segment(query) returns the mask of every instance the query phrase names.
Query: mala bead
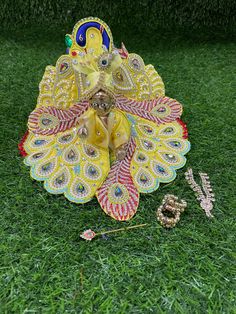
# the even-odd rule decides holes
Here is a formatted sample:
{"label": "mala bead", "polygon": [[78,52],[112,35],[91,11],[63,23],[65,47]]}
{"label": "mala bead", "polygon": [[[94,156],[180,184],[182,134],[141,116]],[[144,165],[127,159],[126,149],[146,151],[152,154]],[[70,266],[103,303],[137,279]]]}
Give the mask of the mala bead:
{"label": "mala bead", "polygon": [[[172,228],[177,224],[180,219],[180,216],[187,206],[187,202],[183,200],[178,201],[178,197],[169,194],[164,197],[162,204],[157,210],[157,218],[160,222],[163,227],[168,228]],[[165,215],[165,213],[171,213],[172,217]]]}

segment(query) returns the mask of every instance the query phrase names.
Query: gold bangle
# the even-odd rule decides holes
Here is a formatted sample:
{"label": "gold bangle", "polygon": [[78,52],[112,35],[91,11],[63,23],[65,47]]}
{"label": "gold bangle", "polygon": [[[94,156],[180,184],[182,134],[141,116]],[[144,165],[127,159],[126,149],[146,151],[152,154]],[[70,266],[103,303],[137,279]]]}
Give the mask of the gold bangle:
{"label": "gold bangle", "polygon": [[[168,194],[164,196],[162,203],[157,210],[157,218],[161,225],[165,227],[166,228],[172,228],[177,224],[180,219],[180,216],[187,206],[187,202],[184,200],[180,200],[179,202],[178,197]],[[171,213],[173,217],[168,217],[170,216],[163,214],[165,213]]]}

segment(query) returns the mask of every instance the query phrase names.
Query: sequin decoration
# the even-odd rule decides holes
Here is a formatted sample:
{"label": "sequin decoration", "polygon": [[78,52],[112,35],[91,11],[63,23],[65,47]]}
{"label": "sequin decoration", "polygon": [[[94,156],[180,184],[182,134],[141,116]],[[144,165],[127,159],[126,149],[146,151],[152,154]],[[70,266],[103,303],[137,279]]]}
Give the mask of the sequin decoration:
{"label": "sequin decoration", "polygon": [[41,139],[36,139],[34,142],[34,144],[36,147],[43,146],[48,143],[46,142],[48,141]]}
{"label": "sequin decoration", "polygon": [[155,162],[152,162],[152,167],[153,171],[159,175],[164,176],[168,175],[168,173],[163,165]]}
{"label": "sequin decoration", "polygon": [[91,190],[88,184],[86,184],[80,177],[79,179],[75,179],[70,188],[69,193],[67,192],[65,192],[66,197],[70,200],[77,203],[82,203],[87,201],[92,198],[90,197],[89,197]]}
{"label": "sequin decoration", "polygon": [[49,177],[52,172],[53,174],[54,169],[55,169],[57,164],[55,159],[50,159],[52,160],[48,160],[41,162],[43,163],[36,164],[35,168],[31,168],[32,172],[33,170],[32,176],[37,179],[42,180]]}
{"label": "sequin decoration", "polygon": [[67,34],[65,37],[65,41],[66,47],[70,48],[72,46],[73,42],[70,36]]}
{"label": "sequin decoration", "polygon": [[110,66],[110,54],[106,52],[104,52],[99,58],[98,62],[98,66],[100,69],[101,70],[105,70],[109,68]]}
{"label": "sequin decoration", "polygon": [[165,117],[166,116],[170,115],[171,111],[171,108],[167,106],[164,104],[159,104],[159,105],[154,107],[151,111],[152,114],[161,118]]}
{"label": "sequin decoration", "polygon": [[136,151],[138,152],[135,152],[134,158],[136,162],[141,164],[146,163],[147,163],[149,159],[147,155],[146,155],[142,152]]}
{"label": "sequin decoration", "polygon": [[144,149],[145,150],[150,151],[154,151],[156,150],[156,146],[153,141],[147,140],[148,139],[143,139],[140,141],[142,146]]}
{"label": "sequin decoration", "polygon": [[145,192],[150,189],[151,190],[153,190],[155,187],[155,181],[149,171],[145,170],[142,168],[140,168],[136,174],[134,179],[134,183],[138,185],[140,192]]}
{"label": "sequin decoration", "polygon": [[125,66],[123,65],[121,65],[116,71],[112,72],[112,74],[113,84],[115,88],[121,91],[127,91],[132,90],[135,86],[134,82],[129,72]]}
{"label": "sequin decoration", "polygon": [[136,71],[140,72],[138,71],[142,71],[144,70],[144,66],[145,66],[142,58],[138,55],[134,53],[130,53],[132,54],[129,54],[128,61],[129,66],[132,70]]}
{"label": "sequin decoration", "polygon": [[163,156],[163,158],[168,162],[173,164],[178,162],[178,158],[173,154],[169,153],[165,153],[161,155]]}
{"label": "sequin decoration", "polygon": [[174,179],[175,177],[175,172],[169,167],[168,167],[162,163],[158,161],[153,160],[151,163],[151,168],[152,170],[155,174],[160,182],[169,182],[169,181]]}
{"label": "sequin decoration", "polygon": [[45,154],[46,153],[39,152],[41,153],[36,153],[31,156],[31,157],[33,160],[37,160],[43,158]]}
{"label": "sequin decoration", "polygon": [[67,70],[68,72],[69,66],[70,65],[66,62],[62,62],[64,63],[61,63],[59,71],[60,74],[64,74]]}
{"label": "sequin decoration", "polygon": [[108,191],[108,198],[111,203],[118,204],[122,204],[127,202],[129,198],[129,193],[127,189],[124,185],[119,183],[114,183],[116,184],[111,185]]}
{"label": "sequin decoration", "polygon": [[42,151],[48,150],[53,141],[53,138],[50,136],[38,136],[37,134],[36,138],[34,135],[33,137],[31,133],[30,133],[25,144],[25,146],[27,146],[29,150],[33,152],[33,151],[37,151],[37,153],[40,149],[40,151],[44,150]]}
{"label": "sequin decoration", "polygon": [[64,173],[60,175],[55,179],[54,184],[55,187],[60,187],[65,184],[66,180],[65,174]]}
{"label": "sequin decoration", "polygon": [[67,187],[70,181],[71,176],[67,167],[61,167],[47,182],[46,180],[44,185],[45,187],[50,193],[57,194],[63,193]]}
{"label": "sequin decoration", "polygon": [[100,178],[101,176],[101,170],[99,168],[92,164],[86,164],[85,167],[85,177],[89,178],[91,180],[96,180]]}
{"label": "sequin decoration", "polygon": [[176,132],[174,128],[172,127],[168,127],[170,126],[163,128],[160,132],[160,134],[168,136],[172,135]]}
{"label": "sequin decoration", "polygon": [[36,151],[33,153],[29,155],[25,158],[25,164],[27,165],[36,164],[40,162],[50,154],[50,149],[42,149],[44,150]]}
{"label": "sequin decoration", "polygon": [[100,155],[98,151],[94,146],[90,145],[85,145],[84,143],[83,147],[83,151],[85,154],[87,156],[92,159],[98,159]]}
{"label": "sequin decoration", "polygon": [[62,78],[64,79],[69,77],[73,75],[72,65],[71,62],[71,58],[67,55],[62,55],[58,60],[56,64],[57,73],[59,74],[60,78]]}
{"label": "sequin decoration", "polygon": [[71,143],[74,139],[75,135],[72,133],[66,133],[65,131],[64,135],[63,135],[59,137],[58,138],[58,143],[63,144],[67,144]]}
{"label": "sequin decoration", "polygon": [[57,124],[58,126],[59,121],[55,116],[48,114],[44,113],[46,114],[42,114],[39,120],[39,124],[40,128],[45,130],[47,129],[51,129],[55,127]]}
{"label": "sequin decoration", "polygon": [[168,146],[169,146],[174,149],[179,150],[177,149],[182,149],[182,145],[180,141],[178,140],[170,140],[172,141],[168,141],[166,142]]}
{"label": "sequin decoration", "polygon": [[63,160],[67,163],[73,165],[77,164],[80,160],[80,154],[78,150],[75,145],[70,145],[69,147],[65,149],[62,155]]}
{"label": "sequin decoration", "polygon": [[168,142],[172,147],[177,148],[181,148],[181,143],[178,141],[174,140],[169,142]]}
{"label": "sequin decoration", "polygon": [[154,129],[148,125],[138,124],[138,128],[142,134],[149,137],[153,137],[154,135]]}

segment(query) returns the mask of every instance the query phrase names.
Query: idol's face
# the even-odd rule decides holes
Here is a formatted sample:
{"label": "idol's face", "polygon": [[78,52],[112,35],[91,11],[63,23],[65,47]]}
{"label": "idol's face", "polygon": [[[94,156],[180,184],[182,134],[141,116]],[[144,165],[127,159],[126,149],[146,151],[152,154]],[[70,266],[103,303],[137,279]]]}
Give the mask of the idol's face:
{"label": "idol's face", "polygon": [[100,90],[91,97],[89,101],[92,108],[96,110],[96,111],[99,116],[106,116],[111,111],[114,106],[115,102],[113,98],[109,95],[104,92],[105,91]]}

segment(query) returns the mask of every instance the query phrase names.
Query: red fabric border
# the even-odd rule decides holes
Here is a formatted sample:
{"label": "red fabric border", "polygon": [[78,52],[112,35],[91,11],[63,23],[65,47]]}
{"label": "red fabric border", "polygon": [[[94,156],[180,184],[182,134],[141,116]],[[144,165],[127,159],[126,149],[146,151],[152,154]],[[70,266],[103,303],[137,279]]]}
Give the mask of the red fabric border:
{"label": "red fabric border", "polygon": [[188,130],[186,124],[179,118],[177,118],[176,121],[182,126],[183,130],[183,138],[186,139],[188,138]]}
{"label": "red fabric border", "polygon": [[29,132],[28,130],[27,130],[24,135],[21,139],[18,145],[18,150],[19,148],[20,155],[24,157],[28,155],[27,154],[24,148],[24,144],[28,136]]}

